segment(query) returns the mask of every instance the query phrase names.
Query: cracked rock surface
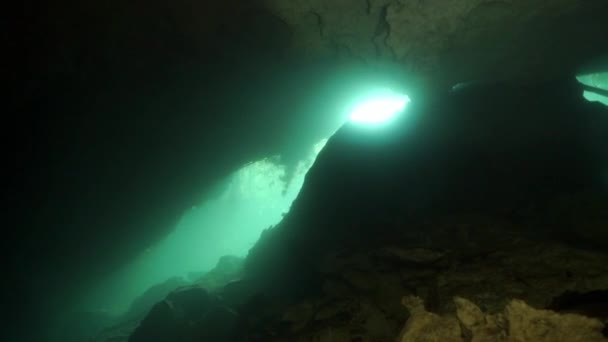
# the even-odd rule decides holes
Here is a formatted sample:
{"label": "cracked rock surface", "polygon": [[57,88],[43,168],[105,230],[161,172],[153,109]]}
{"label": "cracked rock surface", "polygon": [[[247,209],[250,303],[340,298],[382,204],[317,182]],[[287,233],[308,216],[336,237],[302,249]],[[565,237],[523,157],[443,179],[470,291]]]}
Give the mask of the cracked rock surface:
{"label": "cracked rock surface", "polygon": [[600,13],[608,11],[608,3],[600,0],[581,1],[571,0],[544,1],[536,0],[364,0],[357,1],[345,0],[324,1],[320,0],[301,0],[295,1],[265,0],[265,4],[293,30],[293,47],[300,53],[307,55],[339,56],[361,59],[370,62],[394,62],[424,79],[430,78],[439,83],[454,84],[458,82],[498,79],[530,79],[536,77],[550,77],[564,72],[591,57],[592,51],[607,50],[599,47],[607,42],[604,34],[607,24]]}
{"label": "cracked rock surface", "polygon": [[423,341],[455,341],[488,342],[511,341],[515,342],[536,341],[566,341],[571,342],[582,341],[591,342],[608,340],[601,332],[603,325],[599,320],[573,314],[565,314],[561,315],[548,310],[538,310],[531,307],[521,300],[512,300],[505,308],[503,312],[495,314],[485,314],[479,307],[469,300],[459,297],[454,298],[457,307],[456,316],[441,316],[426,311],[422,300],[417,297],[404,297],[402,301],[410,313],[410,317],[399,338],[398,342]]}

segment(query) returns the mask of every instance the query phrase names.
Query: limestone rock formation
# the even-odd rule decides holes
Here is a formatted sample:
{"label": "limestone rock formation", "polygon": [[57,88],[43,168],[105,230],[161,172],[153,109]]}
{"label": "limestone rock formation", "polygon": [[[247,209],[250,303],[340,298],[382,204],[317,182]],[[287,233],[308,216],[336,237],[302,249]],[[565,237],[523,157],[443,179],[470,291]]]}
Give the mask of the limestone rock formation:
{"label": "limestone rock formation", "polygon": [[555,75],[573,66],[574,61],[589,58],[589,52],[607,41],[600,32],[603,20],[598,12],[605,11],[608,5],[602,0],[581,1],[573,0],[546,1],[540,0],[527,1],[523,0],[494,1],[484,0],[432,0],[428,1],[410,0],[338,0],[334,1],[306,0],[295,1],[265,0],[265,4],[293,30],[293,46],[299,53],[360,58],[369,62],[380,61],[392,61],[417,74],[453,83],[481,79],[525,79]]}
{"label": "limestone rock formation", "polygon": [[90,341],[111,342],[142,341],[146,342],[165,341],[173,341],[179,338],[190,338],[214,341],[231,341],[239,316],[230,306],[231,303],[244,303],[249,292],[238,287],[244,282],[238,280],[242,267],[243,259],[235,256],[223,256],[212,270],[206,272],[193,283],[187,283],[181,278],[172,278],[151,288],[133,302],[129,311],[123,316],[116,319]]}
{"label": "limestone rock formation", "polygon": [[[447,221],[428,222],[423,226],[410,226],[411,231],[424,232],[426,239],[413,243],[408,231],[403,231],[404,240],[395,235],[372,247],[353,249],[338,249],[322,260],[319,266],[320,293],[315,292],[302,299],[275,305],[261,304],[249,314],[258,318],[242,328],[253,341],[350,341],[355,338],[364,341],[389,341],[398,336],[402,322],[410,318],[398,341],[465,341],[475,335],[473,341],[535,341],[539,334],[540,326],[548,325],[547,338],[560,334],[571,337],[560,331],[574,325],[589,327],[589,341],[603,341],[594,337],[601,336],[602,322],[608,322],[607,303],[595,300],[592,308],[585,303],[600,297],[583,298],[570,296],[560,300],[555,300],[568,293],[591,293],[608,287],[608,255],[600,251],[589,251],[558,243],[529,240],[512,225],[497,218],[464,216],[451,218]],[[591,315],[594,319],[576,315],[561,315],[562,311]],[[561,312],[533,309],[527,305],[542,308],[550,307]],[[405,292],[410,295],[403,298],[409,314],[399,302]],[[269,312],[261,313],[259,307],[271,308]],[[509,331],[508,327],[517,327],[518,331]],[[521,300],[509,302],[512,297]],[[472,299],[478,306],[463,297]]]}
{"label": "limestone rock formation", "polygon": [[449,342],[467,341],[474,342],[595,342],[608,341],[602,334],[603,323],[598,320],[575,314],[559,314],[549,310],[539,310],[531,307],[521,300],[512,300],[501,313],[491,314],[484,313],[479,307],[469,300],[459,297],[453,298],[456,305],[456,315],[439,316],[426,310],[420,297],[408,296],[402,299],[402,303],[407,307],[410,313],[410,317],[398,339],[398,342],[444,341]]}
{"label": "limestone rock formation", "polygon": [[129,309],[122,319],[124,321],[135,319],[145,316],[150,309],[157,303],[162,300],[170,293],[177,288],[187,285],[187,282],[183,279],[179,277],[173,277],[163,282],[151,287],[138,297],[134,299],[129,308]]}
{"label": "limestone rock formation", "polygon": [[423,301],[417,297],[403,297],[402,304],[407,307],[410,313],[410,317],[405,326],[398,339],[399,342],[407,342],[422,341],[426,342],[441,341],[452,342],[463,341],[458,320],[453,317],[440,317],[439,315],[426,311]]}

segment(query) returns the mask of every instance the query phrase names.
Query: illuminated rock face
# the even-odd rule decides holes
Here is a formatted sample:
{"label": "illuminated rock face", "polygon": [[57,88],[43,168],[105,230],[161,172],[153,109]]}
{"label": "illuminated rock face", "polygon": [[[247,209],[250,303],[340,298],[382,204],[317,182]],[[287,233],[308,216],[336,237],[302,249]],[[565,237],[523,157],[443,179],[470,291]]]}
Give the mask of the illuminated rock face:
{"label": "illuminated rock face", "polygon": [[485,314],[479,307],[469,300],[455,296],[456,316],[441,316],[426,311],[420,297],[403,297],[402,303],[410,311],[410,317],[399,337],[397,342],[414,342],[419,341],[438,342],[442,341],[457,342],[462,341],[485,342],[599,342],[608,341],[602,334],[603,324],[598,320],[575,314],[558,314],[552,311],[534,309],[521,300],[513,300],[506,306],[502,312],[494,314]]}

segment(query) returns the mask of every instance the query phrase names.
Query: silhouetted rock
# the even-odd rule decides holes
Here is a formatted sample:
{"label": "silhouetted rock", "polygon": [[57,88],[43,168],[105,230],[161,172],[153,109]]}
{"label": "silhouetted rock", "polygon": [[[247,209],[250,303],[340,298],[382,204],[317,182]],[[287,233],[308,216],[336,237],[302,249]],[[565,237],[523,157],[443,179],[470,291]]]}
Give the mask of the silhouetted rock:
{"label": "silhouetted rock", "polygon": [[194,282],[211,291],[219,289],[228,283],[239,279],[241,275],[244,259],[236,256],[227,255],[221,257],[215,267],[210,271],[205,273]]}
{"label": "silhouetted rock", "polygon": [[180,341],[182,332],[179,328],[179,323],[176,317],[171,303],[167,301],[163,301],[155,304],[146,317],[142,320],[140,324],[130,337],[128,342],[161,342]]}
{"label": "silhouetted rock", "polygon": [[129,342],[202,341],[226,342],[234,340],[238,321],[238,314],[221,303],[219,299],[200,286],[187,286],[175,290],[168,295],[166,299],[156,304],[129,338]]}
{"label": "silhouetted rock", "polygon": [[232,342],[237,338],[237,328],[239,321],[239,316],[235,311],[224,305],[217,305],[205,313],[202,319],[198,324],[198,330],[199,332],[197,341]]}
{"label": "silhouetted rock", "polygon": [[159,284],[154,285],[148,289],[141,295],[136,298],[131,304],[129,309],[122,319],[124,321],[141,318],[157,303],[163,299],[174,290],[181,286],[186,285],[186,281],[182,278],[178,277],[173,277]]}

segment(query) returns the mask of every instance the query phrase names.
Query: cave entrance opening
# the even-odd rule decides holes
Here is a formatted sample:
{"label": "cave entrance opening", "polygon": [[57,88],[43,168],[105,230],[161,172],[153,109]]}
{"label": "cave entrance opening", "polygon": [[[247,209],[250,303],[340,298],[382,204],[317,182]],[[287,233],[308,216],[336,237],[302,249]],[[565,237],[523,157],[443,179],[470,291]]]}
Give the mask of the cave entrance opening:
{"label": "cave entrance opening", "polygon": [[396,115],[402,111],[410,100],[407,95],[400,94],[387,90],[377,94],[372,94],[355,105],[350,115],[350,121],[358,124],[373,125],[390,122]]}
{"label": "cave entrance opening", "polygon": [[[244,258],[254,245],[264,230],[279,223],[288,211],[302,188],[306,174],[314,163],[317,156],[328,141],[329,137],[318,141],[303,155],[296,162],[283,160],[282,156],[278,155],[251,162],[243,166],[222,182],[221,190],[215,192],[215,195],[186,210],[173,232],[157,245],[149,249],[130,268],[130,277],[139,272],[140,284],[133,291],[132,296],[143,292],[147,287],[175,276],[182,276],[188,281],[195,281],[207,272],[215,267],[220,257],[228,255]],[[349,121],[354,124],[369,127],[390,124],[403,110],[410,100],[408,96],[385,88],[374,86],[352,94],[352,98],[345,98],[341,110],[342,124]]]}
{"label": "cave entrance opening", "polygon": [[285,165],[279,156],[266,158],[246,164],[222,181],[213,195],[185,211],[173,231],[164,239],[147,249],[134,260],[119,271],[104,284],[100,296],[105,298],[96,301],[95,307],[103,303],[101,310],[117,314],[129,312],[132,301],[152,288],[168,284],[189,284],[199,281],[201,277],[218,265],[218,260],[224,256],[232,256],[231,260],[243,259],[264,230],[279,223],[297,196],[304,182],[305,176],[328,139],[322,139],[312,146],[307,156],[293,165]]}
{"label": "cave entrance opening", "polygon": [[604,72],[594,73],[589,74],[577,75],[577,80],[585,86],[585,88],[583,96],[589,101],[594,102],[598,102],[608,106],[608,71]]}
{"label": "cave entrance opening", "polygon": [[[365,80],[368,82],[338,82],[340,86],[335,86],[339,91],[328,91],[329,99],[313,109],[329,115],[320,119],[330,121],[329,128],[317,137],[327,136],[313,144],[309,141],[302,152],[299,146],[285,156],[279,155],[266,157],[246,164],[218,183],[214,190],[198,203],[184,211],[175,228],[162,240],[147,249],[136,258],[116,272],[94,292],[86,306],[120,315],[129,311],[134,300],[153,288],[167,284],[188,284],[197,281],[215,267],[222,256],[235,256],[232,260],[244,258],[257,241],[264,230],[278,224],[289,210],[302,188],[306,174],[313,165],[317,156],[334,133],[347,123],[371,129],[375,135],[382,135],[383,131],[372,129],[392,124],[410,101],[409,96],[395,90],[403,90],[391,84],[390,90],[381,82]],[[158,294],[158,300],[163,299],[162,295]],[[292,140],[301,139],[296,135]],[[308,129],[308,125],[298,129]]]}

